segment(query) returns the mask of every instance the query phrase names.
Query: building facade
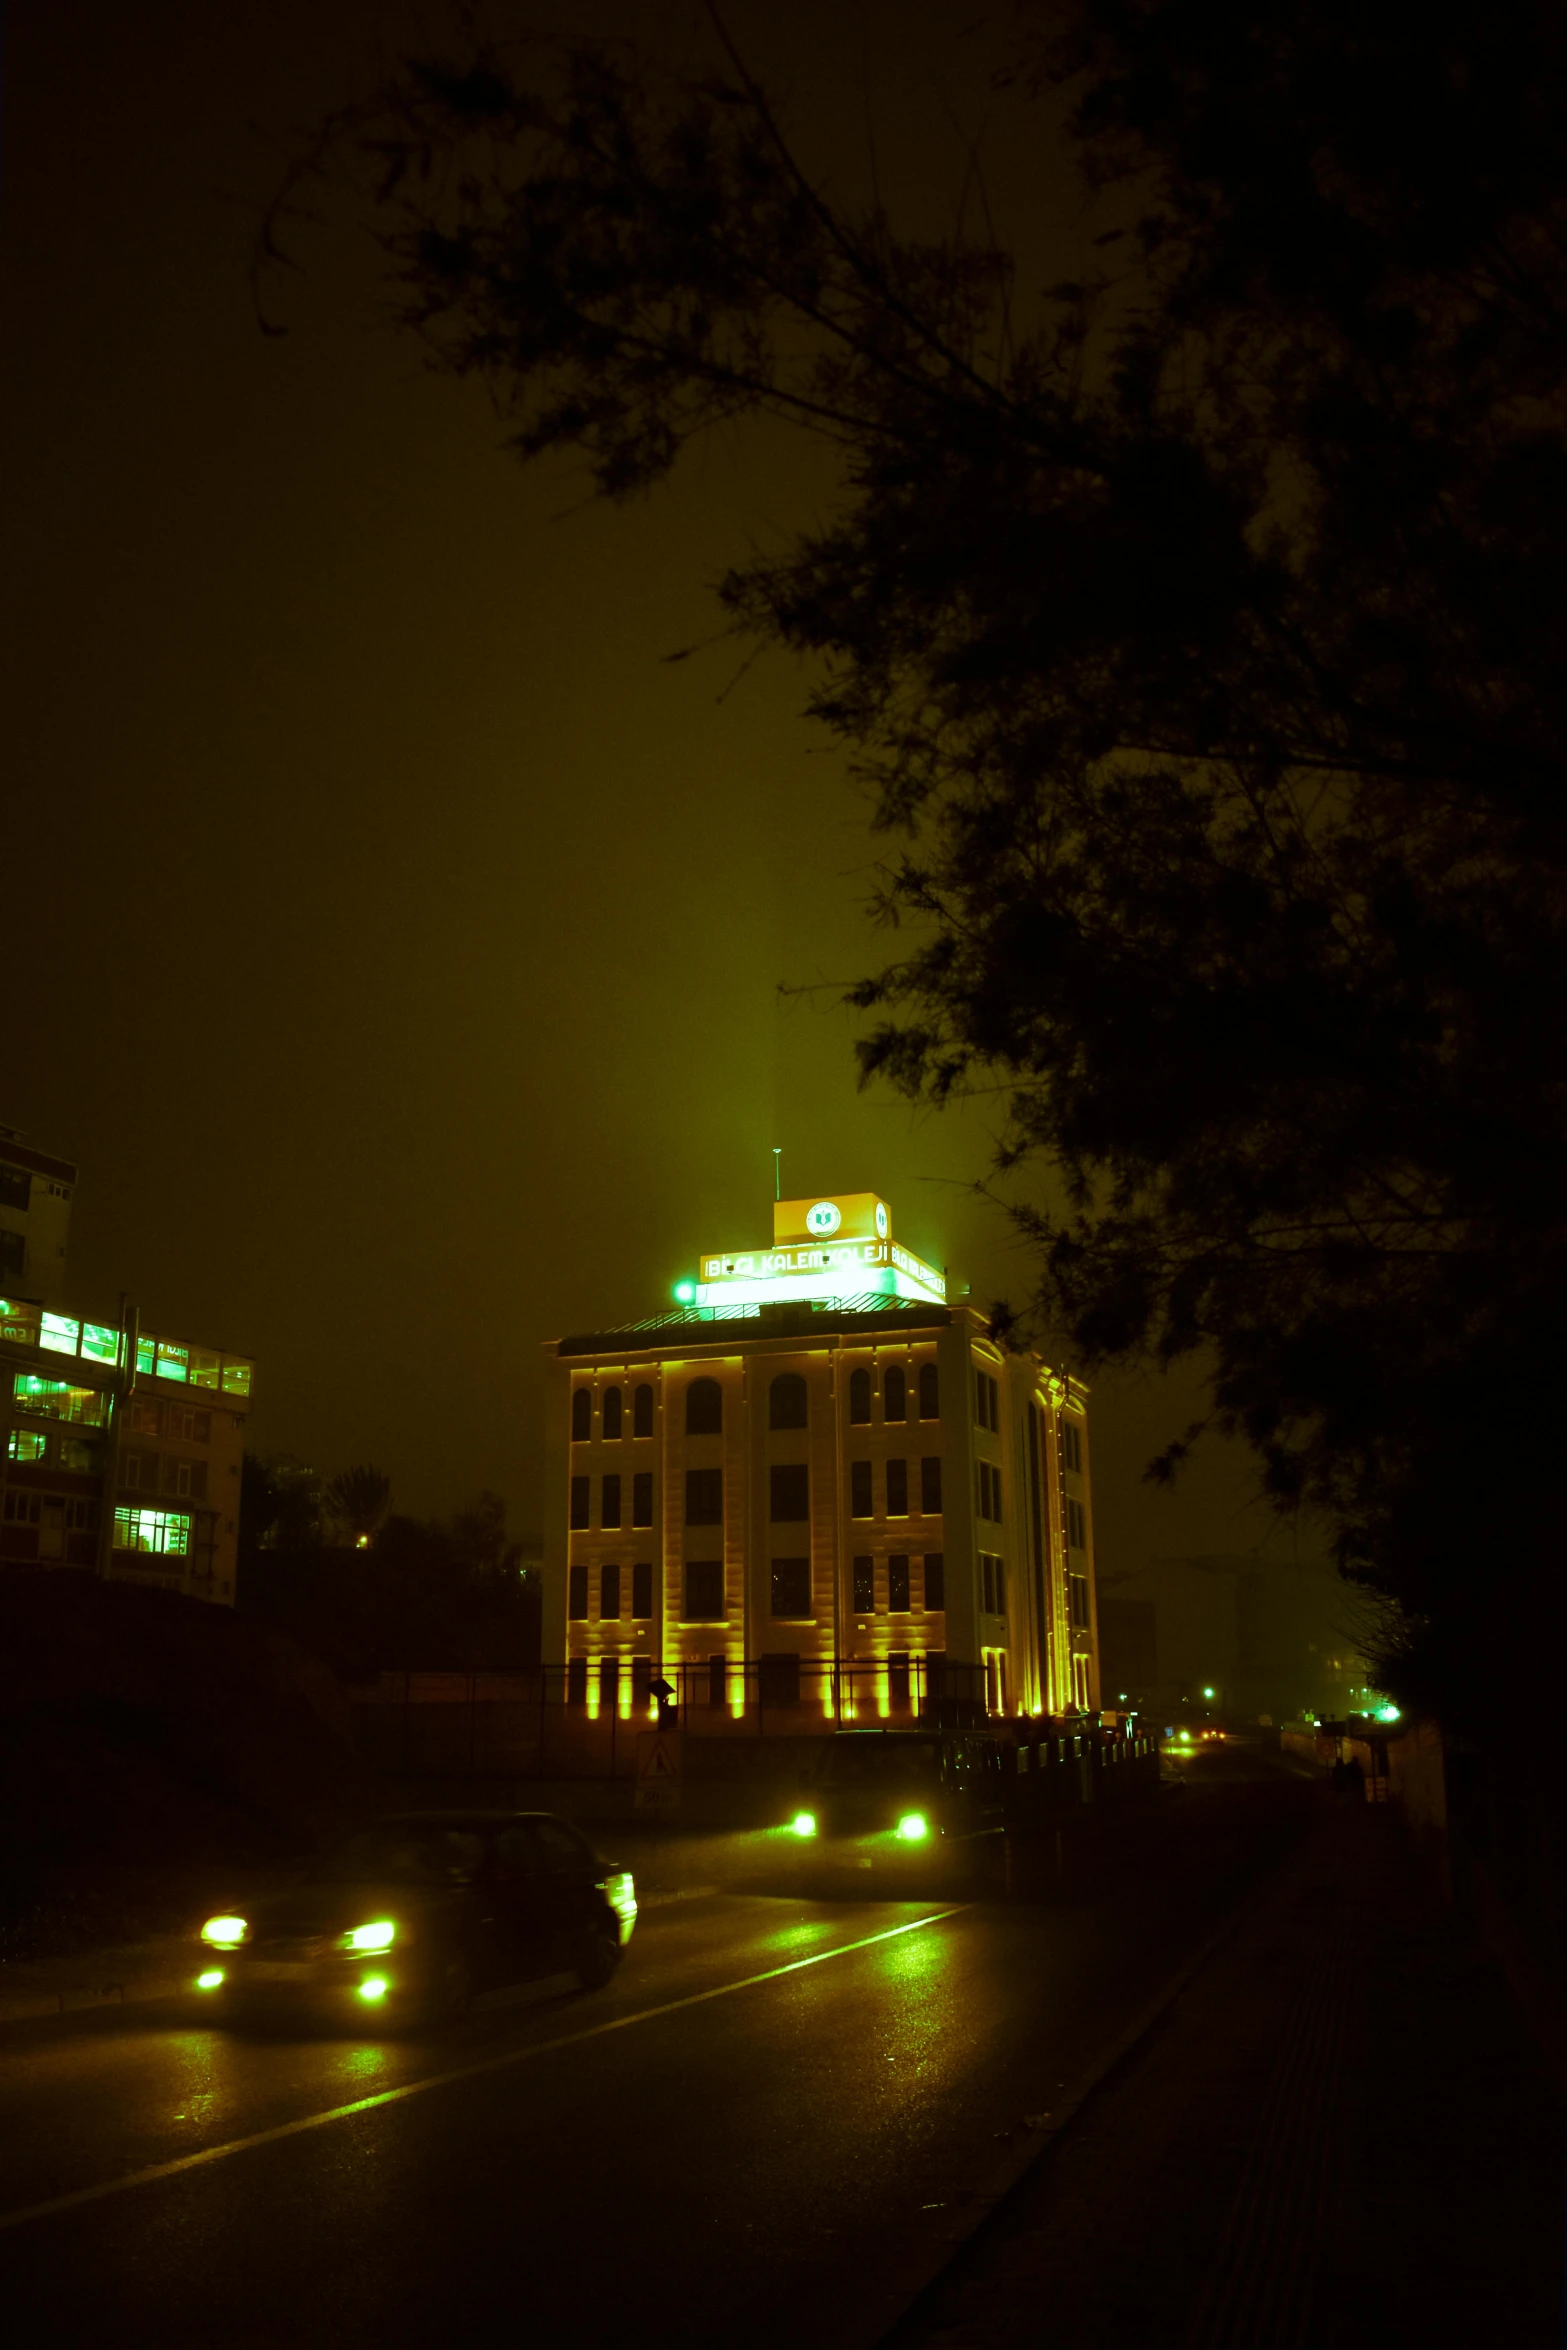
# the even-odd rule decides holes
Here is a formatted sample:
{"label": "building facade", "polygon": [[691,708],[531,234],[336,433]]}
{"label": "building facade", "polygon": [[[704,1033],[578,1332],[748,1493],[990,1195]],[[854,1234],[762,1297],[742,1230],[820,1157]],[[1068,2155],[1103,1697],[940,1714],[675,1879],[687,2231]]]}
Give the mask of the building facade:
{"label": "building facade", "polygon": [[31,1298],[53,1307],[65,1293],[70,1212],[77,1176],[75,1164],[35,1150],[16,1128],[0,1125],[0,1292]]}
{"label": "building facade", "polygon": [[678,1310],[642,1324],[565,1338],[548,1349],[544,1656],[565,1661],[567,1697],[593,1714],[644,1715],[651,1681],[675,1684],[687,1719],[771,1715],[779,1728],[905,1720],[956,1699],[998,1715],[1067,1716],[1099,1707],[1086,1391],[1029,1354],[1003,1352],[972,1308],[945,1302],[943,1275],[893,1241],[888,1204],[866,1194],[776,1203],[772,1248],[706,1252]]}
{"label": "building facade", "polygon": [[241,1469],[254,1366],[248,1359],[142,1331],[65,1315],[34,1301],[0,1296],[0,1566],[79,1569],[159,1587],[219,1605],[234,1604]]}

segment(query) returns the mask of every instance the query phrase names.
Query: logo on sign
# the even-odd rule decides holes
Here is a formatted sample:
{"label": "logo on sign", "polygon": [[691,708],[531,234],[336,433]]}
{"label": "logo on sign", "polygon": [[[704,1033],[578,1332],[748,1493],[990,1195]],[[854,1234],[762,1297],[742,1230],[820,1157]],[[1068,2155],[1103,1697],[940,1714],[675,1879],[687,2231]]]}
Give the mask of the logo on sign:
{"label": "logo on sign", "polygon": [[817,1237],[828,1237],[837,1231],[842,1221],[841,1211],[833,1201],[823,1200],[816,1203],[810,1208],[805,1219],[808,1230]]}
{"label": "logo on sign", "polygon": [[875,1226],[878,1237],[884,1239],[888,1236],[889,1224],[888,1210],[885,1203],[878,1202],[875,1209]]}

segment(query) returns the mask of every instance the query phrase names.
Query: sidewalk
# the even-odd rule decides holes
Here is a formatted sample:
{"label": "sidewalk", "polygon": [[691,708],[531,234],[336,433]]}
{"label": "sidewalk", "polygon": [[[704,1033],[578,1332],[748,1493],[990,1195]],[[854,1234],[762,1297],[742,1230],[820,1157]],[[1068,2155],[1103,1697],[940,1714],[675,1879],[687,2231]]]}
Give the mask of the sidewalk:
{"label": "sidewalk", "polygon": [[1563,2341],[1564,2100],[1493,1967],[1430,1897],[1389,1811],[1334,1803],[1318,1830],[1244,1913],[1237,1926],[886,2339],[893,2350],[1295,2350],[1343,2338],[1386,2345],[1506,2342],[1514,2350]]}

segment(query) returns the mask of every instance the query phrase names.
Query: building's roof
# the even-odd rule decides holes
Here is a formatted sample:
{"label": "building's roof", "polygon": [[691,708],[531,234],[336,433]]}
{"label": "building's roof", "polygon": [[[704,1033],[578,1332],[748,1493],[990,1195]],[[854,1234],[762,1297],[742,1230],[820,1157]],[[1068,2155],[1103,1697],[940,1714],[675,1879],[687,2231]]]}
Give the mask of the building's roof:
{"label": "building's roof", "polygon": [[786,1337],[819,1337],[833,1334],[908,1331],[948,1326],[956,1309],[919,1301],[889,1301],[882,1292],[865,1295],[725,1309],[703,1306],[677,1308],[628,1324],[562,1338],[555,1351],[562,1357],[660,1350],[666,1334],[688,1330],[690,1343],[701,1345]]}

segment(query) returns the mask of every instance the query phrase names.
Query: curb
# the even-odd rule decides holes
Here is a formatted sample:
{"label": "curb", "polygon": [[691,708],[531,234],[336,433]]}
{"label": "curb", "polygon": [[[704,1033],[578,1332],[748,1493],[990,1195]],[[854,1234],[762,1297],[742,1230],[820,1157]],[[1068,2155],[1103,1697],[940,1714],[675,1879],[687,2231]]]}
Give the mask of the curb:
{"label": "curb", "polygon": [[186,1980],[165,1974],[97,1984],[77,1983],[14,1998],[0,1998],[0,2026],[58,2018],[77,2013],[147,2001],[180,1997],[190,1986]]}

